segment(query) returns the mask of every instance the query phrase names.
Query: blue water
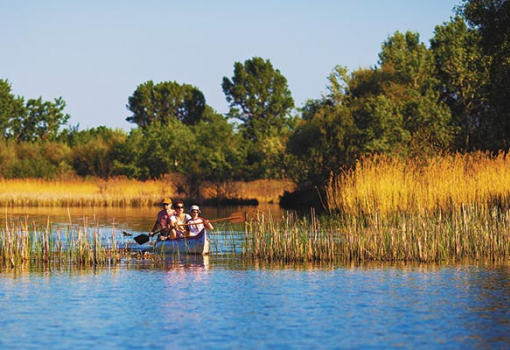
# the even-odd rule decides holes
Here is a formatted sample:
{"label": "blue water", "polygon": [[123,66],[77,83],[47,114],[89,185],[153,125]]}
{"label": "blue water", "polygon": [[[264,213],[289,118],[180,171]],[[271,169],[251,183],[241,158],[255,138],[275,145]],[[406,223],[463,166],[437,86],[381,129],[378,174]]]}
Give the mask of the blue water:
{"label": "blue water", "polygon": [[287,266],[250,263],[218,256],[207,258],[198,257],[187,260],[169,261],[162,266],[154,266],[148,261],[119,265],[110,268],[88,269],[4,270],[0,272],[0,349],[198,349],[355,349],[359,348],[502,349],[510,348],[510,268],[506,266],[464,264],[452,265],[394,265],[388,264],[357,266],[328,265],[316,266],[303,265]]}

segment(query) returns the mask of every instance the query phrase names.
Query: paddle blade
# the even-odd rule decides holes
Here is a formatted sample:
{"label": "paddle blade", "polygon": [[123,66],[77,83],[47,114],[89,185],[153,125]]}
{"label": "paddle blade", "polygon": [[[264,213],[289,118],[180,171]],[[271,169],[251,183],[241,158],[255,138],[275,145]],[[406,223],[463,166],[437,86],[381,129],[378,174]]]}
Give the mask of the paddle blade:
{"label": "paddle blade", "polygon": [[145,234],[142,234],[137,236],[133,238],[138,244],[142,245],[146,243],[150,240],[150,238],[149,236]]}
{"label": "paddle blade", "polygon": [[231,214],[230,219],[229,221],[232,223],[242,223],[246,221],[246,213],[244,212],[237,212]]}

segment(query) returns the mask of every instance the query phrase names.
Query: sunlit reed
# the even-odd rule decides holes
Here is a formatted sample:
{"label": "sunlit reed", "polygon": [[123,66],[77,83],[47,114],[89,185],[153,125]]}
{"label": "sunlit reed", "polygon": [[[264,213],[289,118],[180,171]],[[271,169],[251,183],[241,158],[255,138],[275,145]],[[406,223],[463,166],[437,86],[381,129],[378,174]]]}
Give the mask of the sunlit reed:
{"label": "sunlit reed", "polygon": [[362,159],[353,170],[332,177],[326,188],[325,204],[328,211],[359,215],[377,212],[381,214],[427,210],[449,210],[467,204],[507,206],[510,195],[510,158],[504,153],[493,156],[480,152],[469,154],[460,154],[442,155],[423,160],[402,160],[385,156],[375,156]]}
{"label": "sunlit reed", "polygon": [[[184,194],[179,193],[180,182],[169,176],[156,180],[139,181],[122,178],[113,178],[107,181],[99,179],[49,180],[31,179],[0,179],[0,206],[7,207],[34,206],[74,207],[90,207],[95,206],[110,207],[151,206],[157,204],[165,197],[170,197],[174,199],[181,198]],[[259,180],[251,182],[230,182],[218,184],[204,183],[201,189],[202,201],[218,199],[237,200],[255,200],[259,203],[277,203],[280,196],[286,191],[290,191],[295,187],[291,181],[271,180]]]}

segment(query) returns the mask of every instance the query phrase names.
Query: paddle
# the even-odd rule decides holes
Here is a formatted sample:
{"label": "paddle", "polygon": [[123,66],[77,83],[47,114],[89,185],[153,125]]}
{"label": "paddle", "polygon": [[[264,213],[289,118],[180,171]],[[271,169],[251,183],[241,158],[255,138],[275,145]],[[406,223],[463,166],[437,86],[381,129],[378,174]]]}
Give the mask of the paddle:
{"label": "paddle", "polygon": [[231,213],[229,217],[218,219],[209,220],[210,223],[222,221],[229,221],[232,223],[241,223],[246,221],[246,213],[244,212],[234,212],[236,213]]}
{"label": "paddle", "polygon": [[[229,217],[223,218],[218,219],[208,220],[209,223],[224,221],[229,221],[232,223],[241,223],[246,221],[246,213],[244,212],[234,212],[236,213],[231,213]],[[196,225],[198,223],[194,223],[192,224],[179,224],[178,226]]]}
{"label": "paddle", "polygon": [[[134,240],[139,244],[142,245],[146,243],[150,240],[150,236],[146,234],[142,234],[135,237],[134,236]],[[157,234],[161,232],[167,231],[169,229],[164,229],[154,232],[154,234]]]}

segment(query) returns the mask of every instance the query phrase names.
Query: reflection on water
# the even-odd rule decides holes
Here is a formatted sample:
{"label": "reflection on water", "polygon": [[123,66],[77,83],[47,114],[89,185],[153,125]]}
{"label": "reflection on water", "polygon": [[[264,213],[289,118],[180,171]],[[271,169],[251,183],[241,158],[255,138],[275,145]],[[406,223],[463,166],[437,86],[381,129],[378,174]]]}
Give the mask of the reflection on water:
{"label": "reflection on water", "polygon": [[[470,262],[459,264],[430,264],[388,263],[342,264],[318,263],[310,264],[253,262],[230,254],[231,240],[237,239],[217,226],[213,235],[216,253],[206,257],[196,256],[168,257],[164,259],[130,259],[114,266],[99,268],[78,268],[70,266],[32,268],[20,267],[0,270],[0,349],[88,349],[98,347],[112,349],[195,349],[200,346],[213,349],[344,348],[510,348],[510,266]],[[107,237],[113,230],[119,237],[122,230],[144,234],[152,224],[158,209],[51,209],[32,208],[23,210],[5,209],[6,218],[45,225],[48,218],[53,224],[70,225],[85,222],[104,231]],[[224,209],[204,208],[204,215],[211,218],[227,216],[240,208]]]}
{"label": "reflection on water", "polygon": [[196,256],[160,261],[142,260],[108,268],[75,269],[69,267],[31,270],[9,269],[0,272],[0,325],[2,332],[0,348],[39,349],[89,349],[98,346],[110,349],[194,349],[199,346],[216,349],[335,348],[510,348],[510,267],[469,263],[463,264],[366,264],[361,266],[321,264],[277,264],[253,263],[228,255],[207,257]]}

